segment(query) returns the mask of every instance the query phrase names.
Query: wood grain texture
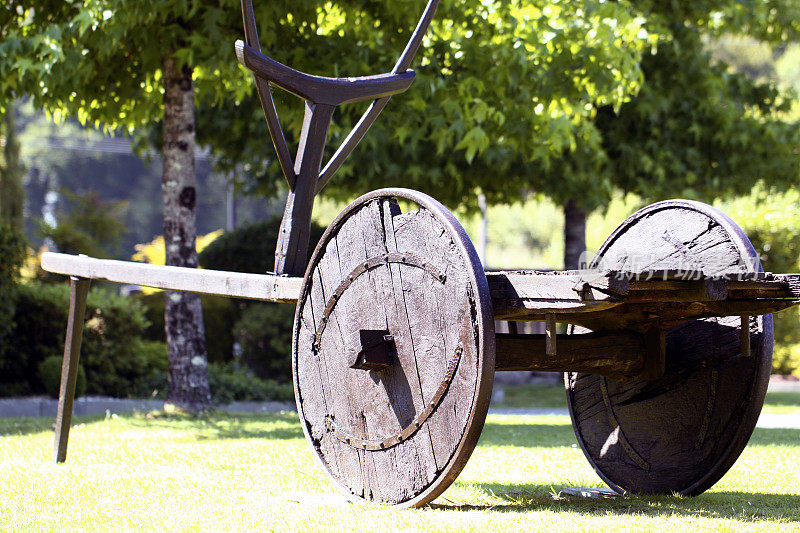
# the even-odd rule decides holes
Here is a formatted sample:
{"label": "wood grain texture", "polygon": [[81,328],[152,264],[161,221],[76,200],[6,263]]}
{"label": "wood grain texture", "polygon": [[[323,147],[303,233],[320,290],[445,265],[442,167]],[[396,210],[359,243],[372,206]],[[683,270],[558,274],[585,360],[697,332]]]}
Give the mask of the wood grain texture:
{"label": "wood grain texture", "polygon": [[[479,262],[462,228],[443,207],[428,196],[394,188],[368,194],[347,207],[330,226],[314,252],[297,308],[293,348],[293,369],[298,411],[311,447],[330,478],[351,498],[385,502],[400,506],[423,506],[446,489],[462,469],[478,440],[488,406],[494,369],[494,333],[487,285]],[[362,330],[387,330],[394,338],[397,359],[385,370],[350,369],[345,345],[353,333]],[[419,208],[401,214],[396,197],[413,200]]]}
{"label": "wood grain texture", "polygon": [[221,295],[240,298],[278,302],[297,302],[303,278],[220,271],[91,258],[92,257],[46,252],[42,255],[42,267],[45,271],[90,279],[108,280],[113,282],[138,285],[163,289]]}
{"label": "wood grain texture", "polygon": [[307,264],[308,250],[310,237],[311,215],[316,194],[315,188],[330,125],[335,107],[329,105],[306,103],[304,120],[295,161],[295,187],[288,193],[283,216],[276,245],[274,273],[295,276],[302,276]]}
{"label": "wood grain texture", "polygon": [[642,369],[645,358],[645,347],[643,335],[632,331],[604,331],[573,335],[558,335],[557,352],[554,356],[547,353],[546,344],[546,334],[496,334],[496,371],[551,371],[556,372],[573,371],[588,372],[617,379],[635,375]]}
{"label": "wood grain texture", "polygon": [[295,70],[264,55],[251,46],[239,40],[235,44],[236,55],[241,64],[254,72],[254,74],[291,93],[312,103],[336,106],[366,100],[372,100],[404,92],[413,83],[415,75],[414,71],[408,70],[396,73],[387,73],[369,76],[344,78],[333,78],[311,75]]}
{"label": "wood grain texture", "polygon": [[70,303],[67,328],[62,365],[59,398],[55,426],[54,457],[55,463],[63,463],[66,459],[69,434],[70,429],[78,370],[86,304],[86,300],[91,280],[82,278],[72,277],[70,281]]}
{"label": "wood grain texture", "polygon": [[[754,428],[764,398],[771,365],[772,341],[772,317],[768,315],[749,320],[751,357],[741,356],[740,316],[692,320],[676,326],[662,325],[666,332],[663,372],[659,378],[621,383],[587,373],[568,373],[565,378],[571,416],[579,443],[598,474],[615,490],[637,493],[698,494],[712,486],[732,465],[746,444]],[[605,267],[646,270],[650,267],[666,269],[682,268],[689,263],[707,274],[734,269],[761,270],[756,254],[746,237],[730,219],[710,206],[688,201],[668,201],[651,205],[631,216],[609,238],[597,253]],[[634,256],[650,258],[634,266]],[[659,356],[648,347],[648,358]]]}
{"label": "wood grain texture", "polygon": [[676,325],[689,319],[715,315],[732,315],[746,313],[753,306],[752,314],[776,312],[797,304],[800,299],[800,274],[745,273],[732,268],[726,275],[720,272],[701,274],[683,269],[655,269],[643,275],[634,271],[599,269],[576,271],[543,272],[534,270],[522,271],[499,271],[487,272],[496,320],[524,320],[545,321],[548,314],[556,315],[559,322],[582,325],[590,328],[623,329],[649,321],[656,315],[662,322]]}
{"label": "wood grain texture", "polygon": [[[278,160],[290,190],[294,189],[296,176],[294,172],[292,160],[274,103],[269,82],[258,76],[253,75],[259,97]],[[241,0],[245,42],[259,52],[261,51],[252,0]]]}

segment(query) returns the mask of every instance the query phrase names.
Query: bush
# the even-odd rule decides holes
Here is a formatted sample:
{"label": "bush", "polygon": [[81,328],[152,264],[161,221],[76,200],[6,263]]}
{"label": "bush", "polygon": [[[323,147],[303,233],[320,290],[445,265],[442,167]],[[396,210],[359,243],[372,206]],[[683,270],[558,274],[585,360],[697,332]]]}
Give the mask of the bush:
{"label": "bush", "polygon": [[[209,362],[227,362],[232,360],[233,333],[233,327],[240,314],[240,309],[246,306],[242,301],[214,295],[201,295],[206,338],[206,349]],[[165,303],[165,296],[163,291],[149,294],[139,293],[133,297],[143,304],[149,324],[144,333],[145,338],[152,341],[166,342],[164,317]]]}
{"label": "bush", "polygon": [[291,359],[292,333],[295,307],[287,304],[265,303],[253,303],[244,311],[234,327],[234,336],[241,349],[241,361],[259,377],[285,381],[291,381]]}
{"label": "bush", "polygon": [[[760,185],[753,189],[751,195],[721,204],[721,208],[735,221],[741,226],[750,239],[761,258],[765,270],[778,273],[791,272],[800,272],[800,192],[794,190],[782,193],[767,190]],[[775,345],[773,359],[773,372],[781,374],[793,373],[800,376],[800,309],[794,307],[774,315],[775,325]]]}
{"label": "bush", "polygon": [[[281,218],[277,216],[262,222],[242,227],[231,232],[223,234],[206,247],[199,255],[199,263],[203,268],[253,273],[262,273],[272,270]],[[312,221],[309,251],[309,256],[324,231],[322,227]]]}
{"label": "bush", "polygon": [[[155,376],[166,371],[167,361],[153,345],[145,342],[143,335],[148,323],[144,315],[144,307],[134,299],[122,297],[103,289],[95,288],[89,291],[80,362],[86,374],[87,393],[124,397],[134,395],[140,390],[139,380],[151,380]],[[51,356],[60,357],[63,352],[69,297],[69,286],[32,283],[19,286],[14,329],[8,343],[8,350],[0,359],[0,394],[6,396],[47,392],[38,367]]]}
{"label": "bush", "polygon": [[13,331],[14,323],[15,307],[17,296],[16,284],[20,268],[25,256],[24,240],[17,230],[11,225],[3,224],[0,228],[0,373],[4,373],[5,369],[2,364],[3,354],[7,345],[7,340]]}
{"label": "bush", "polygon": [[[63,356],[52,355],[48,357],[38,365],[39,375],[40,380],[43,385],[45,393],[55,398],[59,397]],[[79,364],[76,381],[75,392],[76,397],[84,395],[86,391],[86,375],[82,365]]]}
{"label": "bush", "polygon": [[247,370],[234,368],[232,364],[226,364],[210,363],[209,368],[209,375],[212,398],[216,405],[226,404],[236,401],[292,401],[294,397],[292,384],[281,384],[273,380],[262,380]]}

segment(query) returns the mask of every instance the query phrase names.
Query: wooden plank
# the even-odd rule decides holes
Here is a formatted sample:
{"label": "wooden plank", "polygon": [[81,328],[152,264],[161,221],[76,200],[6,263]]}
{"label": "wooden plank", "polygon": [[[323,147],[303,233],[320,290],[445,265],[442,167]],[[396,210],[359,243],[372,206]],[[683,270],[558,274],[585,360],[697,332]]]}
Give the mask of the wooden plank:
{"label": "wooden plank", "polygon": [[[392,264],[389,268],[388,286],[392,287],[392,300],[395,316],[394,328],[403,340],[403,351],[409,354],[403,373],[407,377],[414,402],[414,413],[422,412],[433,393],[426,385],[431,381],[431,374],[438,374],[445,363],[444,357],[439,361],[431,361],[432,353],[442,346],[436,346],[436,334],[432,332],[423,335],[424,330],[429,330],[435,315],[431,313],[426,314],[425,300],[420,298],[421,291],[412,288],[427,286],[424,272],[415,268],[401,268],[401,264]],[[420,253],[424,248],[419,241],[432,236],[428,231],[406,234],[408,217],[416,217],[422,211],[416,211],[402,215],[396,204],[386,203],[382,215],[386,249],[391,252],[405,252]],[[415,437],[417,452],[423,460],[422,464],[426,481],[435,478],[436,472],[441,470],[450,456],[441,450],[444,444],[438,420],[432,417]]]}
{"label": "wooden plank", "polygon": [[496,371],[510,371],[525,370],[529,371],[584,372],[613,378],[632,377],[642,370],[645,360],[645,345],[643,335],[633,331],[605,331],[558,336],[558,354],[554,356],[547,353],[546,346],[547,341],[546,334],[496,334]]}
{"label": "wooden plank", "polygon": [[[545,320],[548,314],[556,315],[559,321],[573,323],[588,323],[602,311],[617,308],[613,313],[637,315],[648,313],[658,316],[660,309],[669,311],[663,318],[673,321],[681,318],[682,308],[686,318],[716,315],[741,315],[743,308],[754,305],[752,314],[766,314],[784,309],[795,304],[800,298],[800,274],[729,273],[700,279],[678,279],[681,271],[662,269],[640,277],[630,272],[603,270],[544,272],[535,271],[487,272],[496,320]],[[671,305],[679,303],[700,305]]]}
{"label": "wooden plank", "polygon": [[189,268],[122,261],[99,259],[83,256],[47,252],[42,255],[42,267],[45,271],[90,279],[95,279],[157,288],[161,289],[211,294],[241,298],[277,302],[297,302],[302,284],[302,278],[285,276],[253,274]]}
{"label": "wooden plank", "polygon": [[494,271],[486,272],[491,294],[493,299],[516,299],[554,301],[564,300],[569,301],[592,301],[611,300],[614,295],[621,295],[627,292],[628,280],[618,277],[616,272],[597,270],[554,272],[522,271]]}

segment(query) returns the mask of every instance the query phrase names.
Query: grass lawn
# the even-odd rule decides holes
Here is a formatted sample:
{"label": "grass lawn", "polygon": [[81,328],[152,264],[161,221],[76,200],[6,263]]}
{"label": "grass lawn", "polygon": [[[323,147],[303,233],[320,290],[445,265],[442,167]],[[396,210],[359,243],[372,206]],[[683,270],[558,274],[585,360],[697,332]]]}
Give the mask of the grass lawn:
{"label": "grass lawn", "polygon": [[[537,385],[508,385],[502,387],[504,391],[504,401],[500,404],[493,404],[494,407],[507,408],[567,408],[566,397],[563,386]],[[762,412],[772,414],[800,414],[800,392],[782,392],[768,392]]]}
{"label": "grass lawn", "polygon": [[322,530],[507,531],[530,530],[569,531],[787,531],[800,529],[800,430],[757,429],[750,444],[732,470],[709,492],[696,498],[654,497],[626,497],[599,501],[556,498],[560,486],[603,487],[577,447],[567,416],[490,416],[476,452],[455,484],[428,509],[397,511],[383,506],[345,505],[313,460],[294,414],[239,416],[215,414],[202,419],[138,415],[105,418],[78,418],[72,432],[68,462],[59,466],[50,462],[53,436],[50,419],[0,419],[0,531],[77,530]]}

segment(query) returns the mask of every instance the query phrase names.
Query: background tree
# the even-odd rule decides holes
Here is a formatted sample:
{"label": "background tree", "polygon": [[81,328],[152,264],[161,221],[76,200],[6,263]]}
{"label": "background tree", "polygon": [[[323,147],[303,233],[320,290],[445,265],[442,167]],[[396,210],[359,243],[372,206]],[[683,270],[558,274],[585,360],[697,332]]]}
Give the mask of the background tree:
{"label": "background tree", "polygon": [[[86,2],[59,2],[28,7],[13,1],[0,8],[2,35],[0,46],[0,103],[20,94],[30,94],[35,105],[47,108],[58,119],[66,114],[107,129],[123,128],[132,133],[137,127],[148,126],[155,116],[162,118],[163,194],[164,234],[167,243],[167,264],[194,267],[198,264],[195,248],[195,208],[197,196],[194,172],[195,162],[194,85],[207,100],[228,96],[226,80],[238,79],[229,48],[218,47],[214,43],[231,42],[240,25],[234,1],[225,5],[169,0],[136,4],[119,0],[94,0]],[[190,411],[202,410],[211,404],[208,381],[201,303],[197,294],[168,293],[165,312],[170,365],[168,403]]]}
{"label": "background tree", "polygon": [[[418,87],[397,117],[375,133],[342,181],[341,196],[400,181],[409,186],[448,184],[446,201],[452,204],[471,201],[476,186],[494,190],[492,198],[517,197],[528,182],[517,172],[507,172],[518,153],[516,160],[540,159],[573,142],[588,117],[583,102],[587,93],[595,100],[618,106],[639,84],[638,58],[649,37],[623,4],[596,1],[579,8],[571,4],[506,2],[474,3],[459,0],[442,4]],[[164,0],[144,4],[110,0],[66,2],[31,8],[11,1],[1,9],[0,102],[21,94],[31,94],[34,103],[51,111],[56,119],[68,114],[93,125],[145,132],[155,116],[162,119],[164,232],[168,247],[168,264],[195,266],[194,109],[195,102],[206,109],[201,134],[232,162],[245,161],[262,177],[262,190],[274,190],[278,180],[269,159],[264,127],[248,142],[251,124],[261,124],[248,74],[235,64],[229,43],[242,35],[238,2],[227,0],[217,3]],[[299,2],[269,2],[258,6],[263,46],[290,65],[318,73],[335,75],[372,73],[381,65],[391,65],[406,41],[421,1],[412,10],[404,3],[351,0],[332,3],[306,0]],[[168,400],[185,408],[199,409],[209,404],[199,298],[188,294],[171,294],[166,301],[171,378]],[[338,141],[355,115],[345,113],[333,137]],[[462,177],[463,168],[491,178],[480,182]],[[288,130],[298,132],[300,114],[288,114]],[[506,124],[506,113],[519,114],[528,120]],[[426,108],[435,99],[437,113],[429,114]],[[454,150],[462,157],[454,162],[449,156]],[[474,161],[477,152],[487,152],[480,161]],[[397,153],[397,140],[403,141],[401,153]],[[356,164],[367,172],[354,173]],[[405,157],[411,165],[396,164]],[[454,79],[442,81],[440,72]]]}
{"label": "background tree", "polygon": [[[585,246],[585,214],[607,203],[616,191],[634,192],[652,200],[679,195],[708,200],[746,191],[759,179],[784,186],[796,178],[798,170],[795,129],[785,116],[792,102],[769,83],[756,82],[711,61],[702,39],[727,33],[774,36],[794,22],[773,12],[784,4],[792,9],[793,2],[712,0],[701,2],[559,2],[543,1],[477,2],[443,1],[421,51],[417,83],[376,124],[361,146],[328,186],[327,194],[344,199],[381,186],[405,186],[428,192],[450,206],[476,207],[477,192],[485,194],[489,203],[514,202],[533,190],[548,195],[565,210],[565,267],[574,269]],[[301,70],[330,75],[371,73],[390,63],[411,25],[394,12],[394,2],[363,6],[355,1],[346,8],[330,9],[316,21],[287,28],[278,5],[274,22],[261,24],[266,53]],[[218,125],[202,123],[201,134],[227,165],[244,160],[253,179],[247,185],[271,195],[282,182],[270,148],[264,149],[266,135],[256,97],[250,96],[200,115]],[[339,141],[361,109],[343,108],[331,132],[331,146]],[[302,113],[292,111],[286,98],[283,111],[289,137],[297,138]],[[392,31],[372,31],[377,26]]]}
{"label": "background tree", "polygon": [[[721,16],[749,4],[752,13],[759,11],[760,2],[638,2],[651,29],[659,27],[660,40],[652,53],[644,55],[641,63],[645,81],[637,95],[618,109],[599,105],[594,124],[602,139],[598,178],[610,180],[619,190],[635,193],[651,201],[678,196],[710,201],[717,198],[746,194],[759,179],[779,188],[796,183],[800,164],[796,150],[798,139],[795,125],[787,120],[792,100],[778,91],[774,84],[731,72],[723,62],[713,62],[702,39],[723,32],[741,34],[749,29],[729,19],[726,25],[716,24],[714,14]],[[583,203],[589,210],[602,204],[588,197]],[[568,166],[576,154],[566,154],[563,164]],[[582,241],[576,248],[584,249]]]}
{"label": "background tree", "polygon": [[121,239],[127,229],[122,221],[127,205],[123,202],[109,202],[101,200],[99,192],[93,191],[79,195],[63,188],[60,193],[66,198],[67,208],[56,213],[57,224],[53,227],[45,222],[41,222],[41,234],[47,239],[51,240],[58,252],[73,254],[83,253],[93,257],[106,258],[115,256]]}
{"label": "background tree", "polygon": [[25,193],[23,182],[25,171],[20,158],[20,148],[16,133],[14,115],[14,107],[9,105],[4,113],[0,112],[0,170],[0,219],[3,223],[11,226],[21,235],[24,231],[24,219]]}
{"label": "background tree", "polygon": [[[728,30],[747,32],[776,22],[771,14],[752,20],[742,13],[763,13],[762,1],[711,0],[700,2],[507,0],[501,1],[444,0],[424,44],[415,86],[380,121],[332,183],[329,194],[343,199],[382,186],[401,185],[429,192],[450,206],[475,206],[478,191],[491,203],[516,201],[532,190],[546,194],[562,205],[574,205],[577,215],[604,203],[620,188],[650,195],[671,194],[675,183],[690,183],[693,192],[738,190],[754,177],[788,177],[793,171],[786,129],[779,118],[783,104],[775,91],[714,69],[702,50],[700,36]],[[238,1],[226,0],[216,3],[163,0],[142,4],[111,0],[59,3],[35,10],[10,2],[0,10],[0,103],[25,92],[58,116],[68,112],[86,123],[150,133],[153,117],[161,117],[165,227],[170,264],[195,265],[193,213],[197,195],[193,181],[194,105],[201,109],[197,122],[198,139],[211,145],[223,166],[243,162],[253,189],[272,196],[282,186],[249,74],[235,64],[229,43],[242,36]],[[364,75],[389,69],[405,43],[423,2],[380,2],[303,0],[295,2],[256,2],[262,44],[267,54],[298,69],[325,75]],[[172,377],[170,400],[196,409],[208,404],[199,302],[192,295],[173,295],[167,305]],[[278,100],[289,139],[297,139],[303,108],[289,96]],[[341,140],[361,110],[356,105],[341,111],[331,132],[331,146]],[[736,150],[761,144],[748,161],[734,157]],[[680,75],[684,67],[692,73],[679,84],[667,74]],[[674,115],[660,137],[649,134]],[[662,154],[658,142],[671,142]]]}

